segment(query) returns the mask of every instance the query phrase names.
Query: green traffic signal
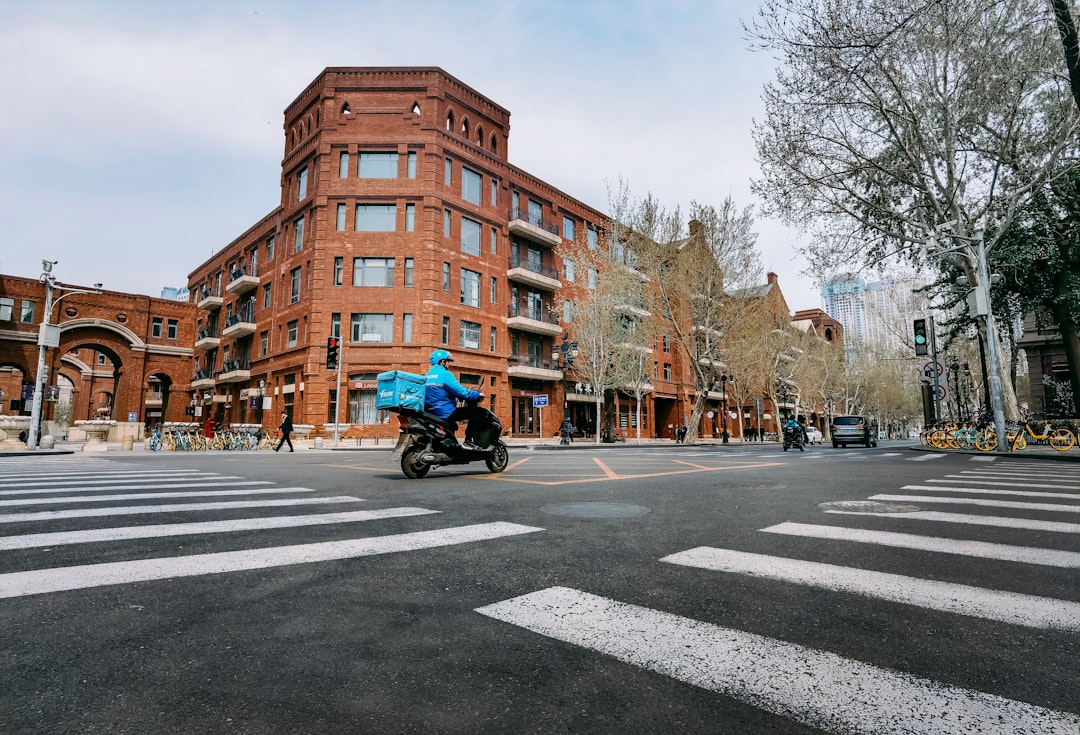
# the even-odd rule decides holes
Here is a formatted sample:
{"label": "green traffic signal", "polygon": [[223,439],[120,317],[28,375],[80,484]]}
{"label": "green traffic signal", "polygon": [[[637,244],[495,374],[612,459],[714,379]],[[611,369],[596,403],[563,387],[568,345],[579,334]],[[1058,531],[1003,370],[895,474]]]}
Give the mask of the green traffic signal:
{"label": "green traffic signal", "polygon": [[915,319],[913,323],[915,350],[916,356],[924,356],[928,354],[928,344],[927,319]]}

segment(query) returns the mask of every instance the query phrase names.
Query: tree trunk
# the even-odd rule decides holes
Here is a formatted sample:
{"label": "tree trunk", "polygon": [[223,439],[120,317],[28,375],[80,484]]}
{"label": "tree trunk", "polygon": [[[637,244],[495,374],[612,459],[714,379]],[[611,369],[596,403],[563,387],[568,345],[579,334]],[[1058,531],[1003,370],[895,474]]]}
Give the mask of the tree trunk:
{"label": "tree trunk", "polygon": [[1080,43],[1075,23],[1071,15],[1068,0],[1050,0],[1050,5],[1054,14],[1058,30],[1062,40],[1065,61],[1069,76],[1073,98],[1080,108]]}

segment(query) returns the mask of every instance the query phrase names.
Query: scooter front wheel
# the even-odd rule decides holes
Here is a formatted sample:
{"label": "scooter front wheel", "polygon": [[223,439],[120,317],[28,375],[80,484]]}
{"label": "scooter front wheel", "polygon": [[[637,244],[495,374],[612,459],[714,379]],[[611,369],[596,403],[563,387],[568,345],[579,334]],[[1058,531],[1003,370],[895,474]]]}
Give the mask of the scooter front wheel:
{"label": "scooter front wheel", "polygon": [[504,471],[508,465],[509,458],[507,446],[500,440],[492,448],[490,455],[485,461],[488,468],[491,472],[496,473]]}
{"label": "scooter front wheel", "polygon": [[410,479],[420,479],[426,476],[431,469],[431,465],[425,462],[422,458],[424,447],[414,445],[403,453],[400,464],[403,474]]}

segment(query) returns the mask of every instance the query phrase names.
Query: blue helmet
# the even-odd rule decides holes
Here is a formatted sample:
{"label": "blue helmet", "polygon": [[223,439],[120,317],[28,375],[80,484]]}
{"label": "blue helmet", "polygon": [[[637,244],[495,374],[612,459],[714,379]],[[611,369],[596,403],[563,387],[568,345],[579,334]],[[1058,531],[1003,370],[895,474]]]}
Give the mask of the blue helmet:
{"label": "blue helmet", "polygon": [[453,358],[449,351],[442,349],[437,349],[431,353],[428,364],[435,365],[444,360],[452,362]]}

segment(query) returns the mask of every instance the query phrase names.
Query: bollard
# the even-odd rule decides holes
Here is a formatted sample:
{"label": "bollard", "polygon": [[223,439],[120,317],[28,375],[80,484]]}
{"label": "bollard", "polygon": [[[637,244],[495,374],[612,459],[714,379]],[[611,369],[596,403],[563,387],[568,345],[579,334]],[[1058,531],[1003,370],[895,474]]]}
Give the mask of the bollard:
{"label": "bollard", "polygon": [[132,451],[134,442],[133,440],[133,436],[129,435],[124,435],[121,440],[122,448],[123,451]]}
{"label": "bollard", "polygon": [[315,437],[314,442],[313,449],[322,449],[324,445],[324,441],[322,437]]}

